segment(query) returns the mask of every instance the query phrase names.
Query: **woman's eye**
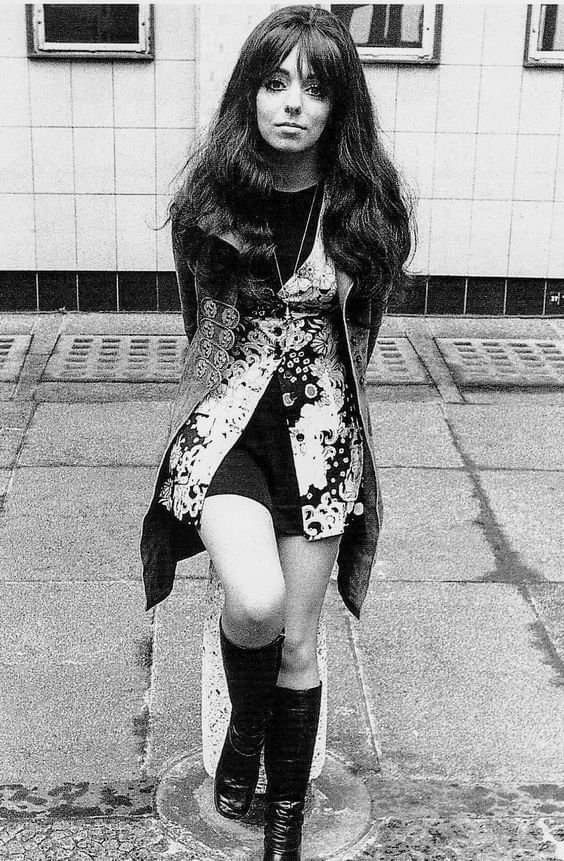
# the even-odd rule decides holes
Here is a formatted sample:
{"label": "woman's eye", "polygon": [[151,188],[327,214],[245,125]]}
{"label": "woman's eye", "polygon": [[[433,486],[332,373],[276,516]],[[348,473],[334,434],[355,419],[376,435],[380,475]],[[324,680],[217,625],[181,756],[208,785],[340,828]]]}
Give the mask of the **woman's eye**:
{"label": "woman's eye", "polygon": [[264,86],[267,90],[275,92],[284,89],[284,82],[279,78],[272,78],[265,82]]}
{"label": "woman's eye", "polygon": [[326,94],[322,86],[318,83],[313,82],[308,84],[306,88],[308,93],[313,96],[317,98],[325,98]]}

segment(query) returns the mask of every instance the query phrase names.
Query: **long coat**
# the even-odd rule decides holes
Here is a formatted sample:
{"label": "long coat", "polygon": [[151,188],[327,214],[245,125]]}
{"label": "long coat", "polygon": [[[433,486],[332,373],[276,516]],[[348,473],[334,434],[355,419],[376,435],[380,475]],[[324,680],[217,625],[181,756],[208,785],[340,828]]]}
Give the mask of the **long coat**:
{"label": "long coat", "polygon": [[[235,341],[239,318],[239,274],[234,267],[225,270],[207,249],[212,265],[197,265],[193,274],[180,253],[175,250],[175,261],[184,325],[189,344],[178,388],[171,412],[168,440],[159,469],[151,503],[143,521],[140,550],[143,566],[143,576],[148,609],[165,599],[172,590],[177,562],[205,550],[196,529],[180,522],[157,501],[157,489],[164,478],[170,445],[177,433],[200,402],[222,378],[222,373],[232,360],[230,351]],[[382,316],[381,303],[369,297],[358,295],[349,276],[337,269],[338,294],[341,312],[339,324],[345,347],[344,358],[357,402],[364,432],[362,498],[365,513],[351,519],[342,536],[337,560],[339,593],[347,607],[358,619],[368,586],[382,520],[382,504],[374,458],[371,426],[365,387],[367,364],[374,348]],[[231,234],[220,238],[236,245]]]}

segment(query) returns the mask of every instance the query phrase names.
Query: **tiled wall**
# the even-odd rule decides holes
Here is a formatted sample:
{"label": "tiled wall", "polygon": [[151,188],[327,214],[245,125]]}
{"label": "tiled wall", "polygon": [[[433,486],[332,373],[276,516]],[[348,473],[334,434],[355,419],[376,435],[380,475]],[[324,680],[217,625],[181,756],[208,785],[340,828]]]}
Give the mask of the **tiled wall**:
{"label": "tiled wall", "polygon": [[167,232],[154,230],[162,219],[168,200],[169,182],[180,166],[195,128],[195,8],[190,5],[155,4],[155,62],[28,60],[26,54],[25,7],[23,3],[0,4],[0,269],[7,270],[169,271],[173,265]]}
{"label": "tiled wall", "polygon": [[[155,4],[156,59],[153,63],[30,61],[26,56],[24,4],[0,4],[0,267],[3,271],[124,273],[121,284],[113,279],[114,307],[128,307],[128,273],[139,272],[139,283],[154,291],[148,308],[161,308],[156,272],[162,273],[163,306],[172,264],[167,230],[153,230],[166,211],[169,185],[197,125],[209,119],[242,42],[253,24],[272,8],[272,3]],[[481,300],[504,310],[523,307],[516,298],[528,291],[534,300],[529,307],[549,311],[548,297],[564,277],[564,76],[561,69],[522,67],[527,4],[483,5],[446,3],[443,8],[441,62],[437,67],[372,65],[364,67],[387,145],[418,197],[419,247],[410,268],[423,276],[412,290],[410,309],[428,311],[451,304],[468,312]],[[78,307],[83,307],[80,286],[88,282],[85,274],[74,281]],[[53,302],[73,288],[63,282]]]}

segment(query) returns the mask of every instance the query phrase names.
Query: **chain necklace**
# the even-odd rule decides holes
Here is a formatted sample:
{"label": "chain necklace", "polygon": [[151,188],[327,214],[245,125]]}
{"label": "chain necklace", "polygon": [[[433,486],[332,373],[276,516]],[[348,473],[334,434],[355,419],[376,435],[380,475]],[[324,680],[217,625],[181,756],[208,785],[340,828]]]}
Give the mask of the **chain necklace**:
{"label": "chain necklace", "polygon": [[[315,185],[315,189],[305,227],[296,259],[295,261],[291,278],[295,276],[300,258],[302,252],[314,207],[319,187],[319,182]],[[278,259],[276,252],[274,248],[274,258],[281,289],[283,289],[284,285]],[[289,302],[284,299],[286,305],[285,320],[288,321],[292,318]]]}

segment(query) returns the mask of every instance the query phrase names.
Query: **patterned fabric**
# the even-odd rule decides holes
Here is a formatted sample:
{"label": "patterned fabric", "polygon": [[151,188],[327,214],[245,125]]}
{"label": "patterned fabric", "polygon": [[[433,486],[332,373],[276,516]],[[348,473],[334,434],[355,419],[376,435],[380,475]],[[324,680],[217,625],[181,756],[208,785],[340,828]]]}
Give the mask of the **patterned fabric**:
{"label": "patterned fabric", "polygon": [[[177,434],[171,446],[167,473],[158,490],[158,501],[179,520],[198,526],[205,495],[215,471],[242,433],[274,374],[278,374],[299,488],[304,535],[311,540],[341,534],[349,516],[362,514],[362,503],[358,500],[363,468],[363,439],[354,399],[347,384],[345,367],[341,353],[338,323],[339,309],[335,271],[332,261],[325,255],[319,224],[311,254],[275,296],[273,291],[258,304],[248,299],[242,305],[242,316],[233,335],[228,322],[221,319],[221,303],[205,300],[215,306],[200,309],[204,318],[199,327],[204,348],[207,340],[206,325],[225,327],[225,344],[219,331],[213,340],[222,344],[225,355],[210,355],[209,360],[218,372],[218,383],[200,403]],[[291,318],[283,317],[287,305],[291,310]]]}

